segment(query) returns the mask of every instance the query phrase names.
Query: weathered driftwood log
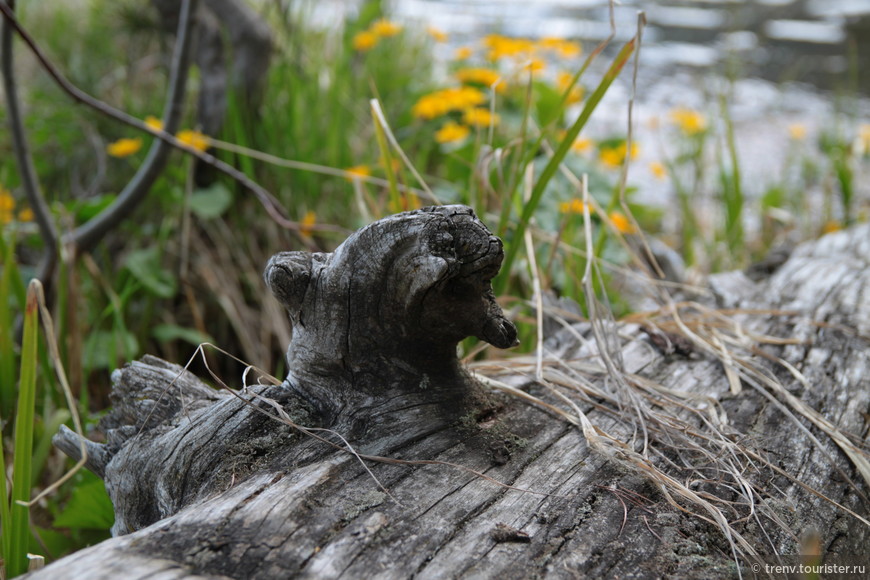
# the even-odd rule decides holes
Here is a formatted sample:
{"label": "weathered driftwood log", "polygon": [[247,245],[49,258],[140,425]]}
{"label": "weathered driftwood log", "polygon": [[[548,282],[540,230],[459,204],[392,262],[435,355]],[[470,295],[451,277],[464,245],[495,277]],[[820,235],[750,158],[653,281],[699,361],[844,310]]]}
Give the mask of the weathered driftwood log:
{"label": "weathered driftwood log", "polygon": [[[50,565],[33,576],[48,578],[181,578],[195,575],[240,578],[483,577],[735,577],[732,541],[744,562],[753,563],[752,554],[799,553],[802,531],[818,530],[822,555],[863,555],[869,540],[867,486],[856,465],[866,468],[870,387],[870,226],[858,227],[803,246],[771,277],[756,284],[739,272],[715,277],[710,284],[723,312],[676,304],[658,317],[620,326],[609,354],[620,374],[604,370],[593,335],[609,330],[580,322],[549,338],[546,385],[517,376],[522,360],[503,373],[524,391],[557,407],[572,398],[582,431],[549,409],[481,388],[456,359],[457,341],[473,335],[502,348],[515,344],[516,331],[495,302],[489,283],[501,265],[501,244],[466,207],[449,206],[396,215],[362,229],[331,254],[282,253],[272,259],[265,273],[268,285],[287,308],[294,326],[287,379],[280,385],[254,385],[235,395],[211,389],[174,365],[148,356],[115,373],[114,411],[105,419],[106,445],[91,444],[90,467],[104,478],[116,510],[115,537]],[[346,451],[338,436],[318,431],[332,446],[290,425],[331,428],[359,453],[387,457],[392,461],[362,460]],[[63,431],[56,443],[73,456],[79,451],[76,435]],[[775,345],[768,334],[793,339]],[[720,513],[728,525],[712,525]],[[275,421],[279,406],[286,420]]]}

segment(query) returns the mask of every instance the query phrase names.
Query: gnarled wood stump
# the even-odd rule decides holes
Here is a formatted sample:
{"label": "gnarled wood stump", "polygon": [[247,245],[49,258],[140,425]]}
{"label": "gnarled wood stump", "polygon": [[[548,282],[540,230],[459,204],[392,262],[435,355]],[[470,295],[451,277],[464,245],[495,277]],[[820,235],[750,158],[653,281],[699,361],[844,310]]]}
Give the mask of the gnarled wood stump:
{"label": "gnarled wood stump", "polygon": [[[501,245],[467,207],[447,206],[400,214],[365,227],[330,254],[285,253],[274,256],[266,270],[267,284],[288,310],[294,326],[287,379],[280,385],[254,385],[235,395],[211,389],[175,365],[148,356],[115,373],[114,409],[104,422],[107,444],[90,444],[90,467],[104,478],[116,510],[114,538],[60,560],[33,576],[43,578],[177,578],[199,576],[242,578],[657,577],[734,578],[738,572],[726,537],[719,528],[666,502],[677,484],[718,500],[734,532],[745,540],[744,553],[797,553],[802,530],[818,529],[823,555],[863,555],[870,538],[865,484],[854,463],[866,456],[870,402],[870,227],[862,226],[801,247],[771,278],[755,283],[738,271],[711,279],[714,296],[750,339],[767,335],[789,336],[788,345],[743,343],[763,374],[742,373],[743,390],[738,392],[719,359],[692,343],[675,350],[652,346],[674,344],[648,323],[621,325],[613,357],[624,361],[622,382],[648,388],[635,398],[656,400],[649,408],[661,415],[669,396],[683,407],[669,420],[650,424],[645,450],[629,415],[642,404],[620,406],[620,396],[590,396],[620,383],[599,365],[589,325],[581,322],[547,339],[551,359],[582,375],[588,390],[573,400],[597,432],[623,438],[625,450],[608,457],[591,449],[580,430],[545,409],[482,388],[457,361],[456,346],[465,336],[476,336],[501,348],[514,345],[517,333],[494,300],[490,285],[502,262]],[[703,432],[714,421],[725,450],[734,442],[747,454],[723,459],[742,464],[742,480],[755,491],[758,509],[749,514],[738,485],[714,469],[722,458],[679,452],[680,441]],[[427,464],[367,461],[370,474],[333,434],[317,433],[339,445],[329,445],[274,419],[277,404],[292,424],[333,429],[360,453],[400,460],[438,460]],[[785,419],[797,401],[824,417],[851,446],[852,460],[806,416]],[[624,460],[642,454],[676,482],[671,488]],[[532,380],[514,376],[513,384],[555,406],[564,399]],[[55,442],[75,457],[78,437],[64,430]],[[784,385],[782,393],[755,377],[764,374]],[[684,497],[680,506],[699,513]]]}

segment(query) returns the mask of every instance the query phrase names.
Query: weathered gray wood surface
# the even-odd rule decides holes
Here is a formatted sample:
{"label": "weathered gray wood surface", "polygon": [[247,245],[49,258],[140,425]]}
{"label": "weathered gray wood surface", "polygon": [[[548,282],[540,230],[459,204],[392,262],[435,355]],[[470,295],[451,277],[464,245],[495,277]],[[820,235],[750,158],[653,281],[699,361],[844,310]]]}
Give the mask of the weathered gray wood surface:
{"label": "weathered gray wood surface", "polygon": [[[353,355],[368,345],[342,341],[367,332],[345,316],[360,308],[366,324],[380,323],[371,301],[319,314],[347,334],[332,345],[332,363],[303,347],[320,331],[306,315],[323,306],[319,298],[337,292],[351,298],[378,288],[375,279],[352,289],[353,270],[375,257],[346,248],[330,256],[283,255],[275,260],[291,264],[270,283],[289,290],[281,299],[308,334],[297,332],[291,352],[304,370],[281,385],[249,389],[280,403],[297,424],[326,424],[341,430],[360,452],[408,460],[441,460],[473,469],[514,488],[506,488],[464,470],[444,465],[367,464],[391,496],[383,492],[357,459],[272,420],[253,408],[272,409],[260,400],[248,406],[234,396],[208,389],[188,375],[168,389],[179,368],[149,357],[117,372],[115,410],[107,423],[108,445],[98,450],[108,488],[116,506],[118,536],[47,566],[35,578],[179,578],[196,576],[244,578],[449,578],[620,577],[727,578],[738,574],[727,541],[715,526],[672,507],[649,480],[590,449],[580,430],[548,412],[503,394],[466,393],[459,408],[451,404],[464,383],[464,371],[442,355],[449,371],[399,364],[407,384],[379,385]],[[870,541],[870,527],[809,492],[784,472],[860,515],[868,517],[867,488],[852,463],[828,437],[804,419],[785,419],[782,394],[765,395],[763,386],[733,393],[719,360],[702,352],[664,355],[635,323],[620,327],[620,348],[626,371],[685,394],[697,394],[719,403],[728,416],[728,437],[763,455],[782,472],[748,468],[742,474],[756,486],[760,501],[782,519],[785,531],[766,518],[740,520],[746,511],[736,503],[728,518],[758,553],[797,553],[799,536],[809,528],[819,531],[824,554],[862,555]],[[758,352],[781,357],[803,372],[807,386],[782,367],[756,357],[792,393],[837,426],[866,458],[870,383],[870,227],[865,225],[801,246],[772,277],[755,283],[739,272],[714,277],[710,282],[719,307],[789,311],[734,314],[749,332],[801,339],[798,344],[761,346]],[[461,252],[462,242],[489,240],[484,232],[447,238],[438,233],[470,218],[444,214],[412,224],[416,236],[390,238],[381,272],[416,270],[429,276],[424,287],[394,279],[378,297],[388,301],[415,295],[404,315],[426,321],[426,305],[450,309],[451,299],[475,312],[466,317],[434,320],[432,328],[456,327],[507,347],[512,340],[487,294],[488,280],[500,264],[500,248]],[[586,326],[580,323],[547,339],[551,357],[596,363],[595,348]],[[602,431],[632,439],[632,423],[603,400],[577,401],[592,423]],[[700,492],[717,490],[715,481],[689,483],[701,468],[683,465],[654,431],[650,443],[661,450],[659,463]],[[475,275],[472,259],[455,259],[462,254],[486,256],[489,270],[471,280],[476,299],[449,286],[451,280]],[[556,405],[561,402],[531,380],[514,377],[512,382]],[[295,291],[293,281],[315,272],[317,292]],[[375,227],[356,236],[376,246],[390,234]],[[409,329],[388,315],[387,336],[401,336]],[[348,260],[328,277],[319,271],[334,260]],[[595,385],[609,382],[608,374],[585,370]],[[444,271],[433,256],[453,256],[456,262]],[[355,372],[364,377],[353,391]],[[326,387],[337,388],[331,400]]]}

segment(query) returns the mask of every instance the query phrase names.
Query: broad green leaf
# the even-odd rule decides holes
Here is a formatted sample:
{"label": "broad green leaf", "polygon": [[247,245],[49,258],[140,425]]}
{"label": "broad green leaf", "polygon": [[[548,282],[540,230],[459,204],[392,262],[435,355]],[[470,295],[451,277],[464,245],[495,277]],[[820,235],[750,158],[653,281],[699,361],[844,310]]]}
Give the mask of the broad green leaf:
{"label": "broad green leaf", "polygon": [[231,191],[223,184],[218,182],[205,189],[201,189],[192,193],[188,201],[188,204],[192,212],[200,218],[206,220],[218,217],[225,213],[232,203],[233,200]]}
{"label": "broad green leaf", "polygon": [[85,481],[76,486],[62,512],[54,519],[53,526],[57,528],[98,529],[108,530],[114,524],[114,512],[112,503],[105,489],[104,483],[98,478],[88,473]]}
{"label": "broad green leaf", "polygon": [[139,346],[136,338],[130,331],[117,331],[98,331],[90,333],[85,340],[84,355],[85,364],[92,369],[102,368],[111,369],[115,367],[119,360],[130,360],[139,353]]}
{"label": "broad green leaf", "polygon": [[141,284],[152,293],[161,298],[170,298],[174,296],[177,290],[177,282],[173,274],[160,265],[159,254],[156,247],[133,251],[126,257],[126,267]]}

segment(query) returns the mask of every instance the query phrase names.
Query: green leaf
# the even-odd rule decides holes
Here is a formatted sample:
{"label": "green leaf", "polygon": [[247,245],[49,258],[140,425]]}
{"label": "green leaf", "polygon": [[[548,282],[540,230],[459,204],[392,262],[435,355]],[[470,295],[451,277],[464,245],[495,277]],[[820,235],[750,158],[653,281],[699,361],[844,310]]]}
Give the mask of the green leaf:
{"label": "green leaf", "polygon": [[535,82],[533,87],[536,97],[535,105],[539,123],[542,126],[546,126],[560,117],[564,110],[562,106],[562,94],[558,91],[549,85],[541,82]]}
{"label": "green leaf", "polygon": [[216,182],[208,188],[198,190],[192,193],[188,201],[188,205],[192,212],[200,218],[205,220],[217,218],[227,211],[233,200],[232,194],[228,188],[222,183]]}
{"label": "green leaf", "polygon": [[89,334],[85,342],[84,351],[85,363],[92,369],[111,369],[116,367],[118,360],[129,360],[136,356],[139,351],[138,341],[134,335],[127,331],[97,331]]}
{"label": "green leaf", "polygon": [[89,473],[85,473],[85,480],[74,489],[68,502],[60,514],[54,519],[53,526],[57,528],[98,529],[108,530],[114,524],[114,512],[113,507],[102,480]]}
{"label": "green leaf", "polygon": [[[3,532],[3,553],[7,577],[13,577],[24,573],[27,568],[27,549],[30,539],[30,512],[28,507],[19,502],[29,502],[31,494],[31,483],[33,440],[38,349],[38,295],[41,290],[41,284],[36,280],[32,280],[28,286],[24,320],[24,326],[21,351],[21,363],[18,404],[14,430],[14,442],[13,477],[11,495],[11,507],[7,510],[4,504],[1,512]],[[5,480],[1,490],[6,491]],[[2,464],[5,469],[5,460]],[[2,501],[6,501],[5,495]]]}
{"label": "green leaf", "polygon": [[177,282],[174,276],[160,265],[159,255],[157,247],[133,251],[126,258],[126,267],[141,284],[152,293],[161,298],[170,298],[174,296],[177,290]]}
{"label": "green leaf", "polygon": [[75,214],[75,218],[78,223],[83,223],[88,221],[100,214],[104,209],[114,202],[117,196],[116,194],[105,194],[83,200],[77,200],[68,206]]}
{"label": "green leaf", "polygon": [[152,334],[159,342],[169,342],[175,340],[182,340],[196,346],[206,342],[214,342],[210,336],[195,329],[180,326],[172,324],[162,324],[154,327]]}

